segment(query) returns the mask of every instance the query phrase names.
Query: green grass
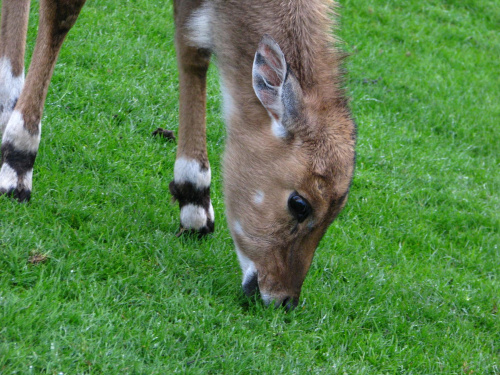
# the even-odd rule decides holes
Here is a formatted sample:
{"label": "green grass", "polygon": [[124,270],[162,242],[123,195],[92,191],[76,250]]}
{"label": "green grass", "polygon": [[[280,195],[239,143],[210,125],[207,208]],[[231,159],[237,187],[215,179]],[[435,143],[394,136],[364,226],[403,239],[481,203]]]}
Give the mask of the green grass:
{"label": "green grass", "polygon": [[[357,171],[347,207],[322,240],[303,288],[300,306],[292,313],[266,308],[260,302],[244,298],[240,289],[240,272],[224,217],[220,162],[225,137],[215,68],[210,69],[208,97],[209,149],[213,172],[213,200],[216,216],[216,233],[205,240],[174,237],[178,227],[178,208],[169,201],[168,184],[173,174],[176,145],[149,136],[157,126],[177,130],[177,81],[171,3],[142,0],[89,0],[61,53],[47,99],[40,151],[36,164],[32,202],[23,205],[0,197],[0,374],[59,374],[277,373],[372,374],[500,374],[500,252],[500,174],[500,8],[494,0],[436,1],[342,1],[340,35],[349,54],[347,84],[359,130]],[[31,14],[28,53],[32,51],[37,19],[36,3]],[[35,264],[29,261],[32,255],[47,256],[46,261]]]}

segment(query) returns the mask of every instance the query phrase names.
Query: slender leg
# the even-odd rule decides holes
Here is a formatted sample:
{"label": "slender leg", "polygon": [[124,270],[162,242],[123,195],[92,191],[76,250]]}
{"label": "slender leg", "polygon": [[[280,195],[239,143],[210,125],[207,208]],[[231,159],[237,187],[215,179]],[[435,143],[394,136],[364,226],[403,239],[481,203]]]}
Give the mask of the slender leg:
{"label": "slender leg", "polygon": [[2,139],[1,154],[2,152],[0,175],[0,193],[11,195],[20,201],[26,201],[30,199],[31,193],[33,168],[40,141],[42,112],[50,81],[59,51],[68,32],[76,21],[85,0],[40,0],[40,13],[39,30],[30,68],[24,86],[6,126]]}
{"label": "slender leg", "polygon": [[211,55],[208,50],[195,48],[188,45],[183,32],[184,23],[189,15],[202,1],[175,1],[176,45],[180,86],[180,122],[178,134],[178,143],[177,156],[174,169],[174,180],[170,185],[170,190],[175,199],[179,201],[181,230],[193,230],[201,234],[213,233],[214,227],[214,213],[210,198],[210,192],[211,172],[206,147],[205,111],[206,107],[206,77]]}
{"label": "slender leg", "polygon": [[0,136],[2,135],[12,112],[21,92],[24,82],[24,67],[25,45],[28,21],[30,0],[3,0],[2,5],[0,39]]}

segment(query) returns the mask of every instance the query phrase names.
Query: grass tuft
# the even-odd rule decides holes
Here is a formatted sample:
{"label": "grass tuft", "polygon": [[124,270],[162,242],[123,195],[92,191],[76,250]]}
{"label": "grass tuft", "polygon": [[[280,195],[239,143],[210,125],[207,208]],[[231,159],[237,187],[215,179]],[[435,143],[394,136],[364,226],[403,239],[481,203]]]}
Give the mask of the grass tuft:
{"label": "grass tuft", "polygon": [[38,265],[44,263],[46,263],[49,259],[50,258],[49,254],[47,254],[41,253],[35,250],[32,250],[28,259],[28,263],[32,264],[33,265]]}

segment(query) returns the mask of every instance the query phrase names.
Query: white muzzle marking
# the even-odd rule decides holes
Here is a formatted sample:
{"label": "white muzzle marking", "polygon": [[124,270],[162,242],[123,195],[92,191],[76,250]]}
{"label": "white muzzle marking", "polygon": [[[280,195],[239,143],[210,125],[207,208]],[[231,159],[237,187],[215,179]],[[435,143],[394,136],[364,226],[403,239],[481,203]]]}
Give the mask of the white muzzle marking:
{"label": "white muzzle marking", "polygon": [[242,285],[244,285],[250,281],[250,279],[254,277],[254,276],[257,272],[257,270],[253,261],[252,261],[241,252],[241,251],[236,244],[236,251],[239,263],[242,270],[243,276],[242,281]]}

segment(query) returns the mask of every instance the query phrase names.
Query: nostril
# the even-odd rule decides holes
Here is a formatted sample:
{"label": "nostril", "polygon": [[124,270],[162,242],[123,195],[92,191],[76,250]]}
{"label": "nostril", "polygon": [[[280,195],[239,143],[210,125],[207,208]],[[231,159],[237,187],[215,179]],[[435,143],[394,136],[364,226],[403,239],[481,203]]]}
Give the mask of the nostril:
{"label": "nostril", "polygon": [[283,307],[288,311],[290,311],[297,307],[299,301],[298,298],[288,297],[287,297],[282,301],[281,306]]}

